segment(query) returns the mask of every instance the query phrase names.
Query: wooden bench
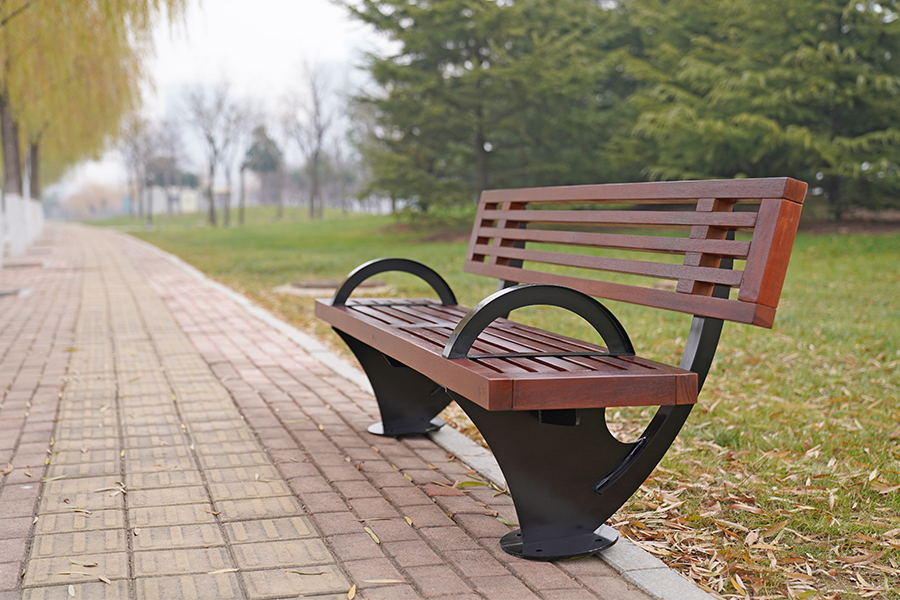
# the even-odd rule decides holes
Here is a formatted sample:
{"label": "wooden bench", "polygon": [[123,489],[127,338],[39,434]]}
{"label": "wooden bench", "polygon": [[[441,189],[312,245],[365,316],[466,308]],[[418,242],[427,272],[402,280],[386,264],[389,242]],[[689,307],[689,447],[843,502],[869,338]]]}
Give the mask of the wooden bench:
{"label": "wooden bench", "polygon": [[[489,191],[482,194],[465,261],[465,271],[500,279],[499,290],[470,310],[459,305],[447,283],[430,268],[407,259],[379,259],[353,270],[331,301],[317,301],[316,314],[331,324],[358,358],[373,386],[383,419],[369,431],[394,436],[431,431],[443,423],[434,417],[453,399],[463,408],[482,433],[504,471],[521,527],[500,540],[504,550],[519,557],[547,560],[595,553],[616,542],[617,532],[603,523],[639,488],[666,452],[689,414],[710,367],[724,320],[770,328],[774,319],[807,185],[787,178],[598,185]],[[680,366],[662,364],[637,356],[623,326],[595,297],[693,315]],[[533,305],[557,306],[578,314],[599,333],[603,346],[518,324],[506,318],[512,310]],[[429,282],[439,299],[349,299],[354,287],[375,274],[395,270],[409,272]],[[622,443],[607,430],[606,407],[659,405],[643,435],[633,443]]]}

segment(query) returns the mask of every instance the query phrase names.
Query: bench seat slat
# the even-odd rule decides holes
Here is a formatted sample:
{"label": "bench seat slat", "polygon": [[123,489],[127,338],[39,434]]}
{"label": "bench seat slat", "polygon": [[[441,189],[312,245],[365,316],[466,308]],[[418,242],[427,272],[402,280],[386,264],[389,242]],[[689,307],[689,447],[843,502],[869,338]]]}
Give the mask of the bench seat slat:
{"label": "bench seat slat", "polygon": [[[390,324],[369,313],[373,303],[332,307],[327,301],[316,300],[316,314],[337,328],[417,371],[426,373],[435,382],[468,398],[489,410],[520,410],[595,407],[599,401],[608,406],[664,405],[696,403],[697,377],[694,373],[645,359],[614,357],[565,364],[569,359],[558,359],[560,363],[551,365],[538,359],[518,358],[461,359],[446,360],[440,354],[453,328],[422,323]],[[544,332],[504,320],[486,330],[486,343],[476,342],[473,353],[498,344],[502,347],[529,347],[522,340],[533,336],[535,344],[558,348],[572,347],[581,351],[606,351],[603,347]],[[468,310],[463,307],[445,307],[441,309],[463,315]],[[414,313],[413,302],[404,309]],[[422,307],[423,311],[431,311],[434,307]]]}
{"label": "bench seat slat", "polygon": [[610,258],[585,255],[533,250],[476,244],[474,248],[474,253],[505,259],[523,260],[561,266],[565,266],[675,280],[686,279],[724,285],[731,287],[740,285],[743,273],[739,271],[726,270],[715,268],[651,262],[631,259]]}

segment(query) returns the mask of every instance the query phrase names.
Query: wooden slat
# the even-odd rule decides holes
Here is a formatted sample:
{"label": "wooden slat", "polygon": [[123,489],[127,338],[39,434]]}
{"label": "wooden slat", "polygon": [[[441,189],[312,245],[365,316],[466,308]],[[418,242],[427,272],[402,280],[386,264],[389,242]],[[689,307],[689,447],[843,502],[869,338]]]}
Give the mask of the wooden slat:
{"label": "wooden slat", "polygon": [[744,277],[737,299],[743,302],[754,302],[765,306],[776,307],[781,293],[800,216],[801,206],[779,199],[765,199],[760,207],[759,218],[760,222],[751,245]]}
{"label": "wooden slat", "polygon": [[540,272],[488,264],[469,262],[465,266],[466,272],[528,283],[537,283],[562,285],[574,288],[593,296],[645,306],[654,307],[690,314],[706,316],[771,328],[775,310],[767,310],[754,304],[703,296],[697,296],[656,289]]}
{"label": "wooden slat", "polygon": [[477,229],[477,237],[484,238],[504,239],[585,247],[652,252],[668,254],[683,254],[689,252],[712,254],[740,259],[746,258],[750,244],[746,241],[714,240],[665,237],[660,236],[596,233],[591,232],[526,229],[503,229],[487,227],[482,227]]}
{"label": "wooden slat", "polygon": [[578,203],[602,201],[609,202],[634,202],[692,200],[704,197],[712,197],[724,199],[737,199],[784,198],[801,205],[804,200],[807,187],[805,183],[789,178],[760,178],[756,179],[705,181],[679,181],[589,185],[497,190],[484,191],[482,195],[482,202],[500,203],[505,201]]}
{"label": "wooden slat", "polygon": [[477,245],[474,252],[488,255],[561,266],[565,266],[675,280],[682,279],[689,279],[730,286],[740,285],[742,275],[740,271],[721,270],[716,268],[696,267],[665,263],[593,256],[492,246]]}
{"label": "wooden slat", "polygon": [[484,218],[500,220],[504,219],[527,223],[566,224],[580,225],[635,226],[641,227],[660,226],[688,227],[702,225],[728,229],[753,228],[756,221],[756,212],[716,213],[701,213],[689,211],[587,210],[484,210]]}

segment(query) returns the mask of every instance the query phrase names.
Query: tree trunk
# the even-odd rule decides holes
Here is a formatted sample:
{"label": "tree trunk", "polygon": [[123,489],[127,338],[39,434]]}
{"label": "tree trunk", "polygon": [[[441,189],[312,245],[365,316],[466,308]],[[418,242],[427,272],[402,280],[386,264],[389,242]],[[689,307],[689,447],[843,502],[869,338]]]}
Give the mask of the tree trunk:
{"label": "tree trunk", "polygon": [[151,225],[153,224],[153,207],[152,186],[148,186],[146,183],[142,185],[143,191],[144,202],[146,203],[145,213],[146,219],[146,224]]}
{"label": "tree trunk", "polygon": [[230,167],[226,167],[226,191],[223,195],[223,227],[230,227],[230,208],[232,175]]}
{"label": "tree trunk", "polygon": [[2,135],[2,144],[4,164],[4,192],[10,194],[23,195],[23,185],[21,171],[21,164],[18,135],[18,126],[10,110],[5,91],[0,96],[0,135]]}
{"label": "tree trunk", "polygon": [[211,226],[216,226],[216,215],[213,190],[213,184],[215,172],[214,164],[211,164],[209,170],[208,195],[209,206],[208,209],[208,218]]}
{"label": "tree trunk", "polygon": [[41,197],[39,170],[39,141],[35,140],[30,143],[29,152],[30,198],[40,201]]}
{"label": "tree trunk", "polygon": [[283,218],[284,207],[283,192],[283,181],[284,177],[280,166],[276,172],[276,179],[274,187],[274,193],[276,198],[277,208],[277,217],[279,220]]}
{"label": "tree trunk", "polygon": [[239,184],[240,188],[239,193],[238,221],[240,226],[244,226],[245,222],[245,168],[242,166],[239,173]]}

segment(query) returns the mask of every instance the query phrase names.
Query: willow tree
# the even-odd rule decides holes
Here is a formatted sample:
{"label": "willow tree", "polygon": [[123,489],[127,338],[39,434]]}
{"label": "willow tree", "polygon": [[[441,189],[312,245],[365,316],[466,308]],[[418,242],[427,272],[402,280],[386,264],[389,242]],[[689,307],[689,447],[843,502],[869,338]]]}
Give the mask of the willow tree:
{"label": "willow tree", "polygon": [[[135,107],[139,94],[139,82],[142,76],[141,59],[150,47],[153,24],[164,10],[171,19],[181,14],[185,0],[110,0],[100,3],[75,3],[62,0],[35,1],[0,2],[0,129],[4,159],[4,190],[8,193],[22,194],[21,153],[23,146],[28,148],[33,198],[39,194],[41,175],[58,176],[65,167],[85,157],[98,154],[109,137],[116,135],[120,118]],[[47,168],[41,169],[42,155]]]}

